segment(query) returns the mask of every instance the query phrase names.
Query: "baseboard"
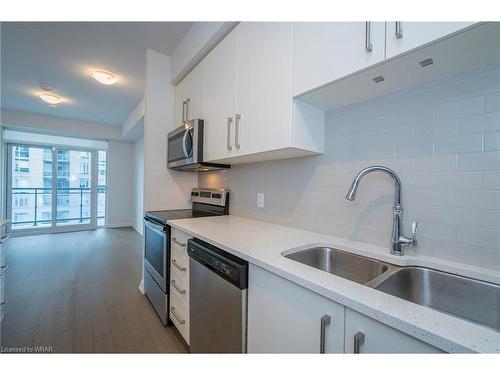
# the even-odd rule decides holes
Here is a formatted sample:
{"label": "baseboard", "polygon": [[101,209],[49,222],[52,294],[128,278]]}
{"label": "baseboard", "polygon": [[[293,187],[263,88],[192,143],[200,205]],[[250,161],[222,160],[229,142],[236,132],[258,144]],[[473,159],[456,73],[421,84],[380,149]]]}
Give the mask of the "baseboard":
{"label": "baseboard", "polygon": [[108,223],[107,225],[106,223],[106,228],[112,229],[113,228],[134,227],[132,223]]}

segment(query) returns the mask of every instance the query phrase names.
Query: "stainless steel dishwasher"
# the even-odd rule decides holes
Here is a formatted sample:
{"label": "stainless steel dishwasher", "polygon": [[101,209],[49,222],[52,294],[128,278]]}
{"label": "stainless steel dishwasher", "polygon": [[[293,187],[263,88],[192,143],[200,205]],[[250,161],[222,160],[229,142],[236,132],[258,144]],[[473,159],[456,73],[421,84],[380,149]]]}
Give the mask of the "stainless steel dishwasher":
{"label": "stainless steel dishwasher", "polygon": [[247,329],[247,303],[248,263],[237,257],[198,239],[189,239],[188,244],[188,253],[190,257],[190,352],[195,353],[246,353]]}

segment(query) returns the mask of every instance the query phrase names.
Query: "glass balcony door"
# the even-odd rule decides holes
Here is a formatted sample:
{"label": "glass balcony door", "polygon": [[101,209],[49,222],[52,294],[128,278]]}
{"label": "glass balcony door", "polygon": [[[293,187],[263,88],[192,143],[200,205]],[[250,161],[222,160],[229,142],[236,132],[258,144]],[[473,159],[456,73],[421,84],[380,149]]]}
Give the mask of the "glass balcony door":
{"label": "glass balcony door", "polygon": [[55,232],[68,231],[74,229],[91,229],[105,224],[106,174],[106,151],[30,145],[8,144],[9,159],[8,164],[8,214],[11,232]]}

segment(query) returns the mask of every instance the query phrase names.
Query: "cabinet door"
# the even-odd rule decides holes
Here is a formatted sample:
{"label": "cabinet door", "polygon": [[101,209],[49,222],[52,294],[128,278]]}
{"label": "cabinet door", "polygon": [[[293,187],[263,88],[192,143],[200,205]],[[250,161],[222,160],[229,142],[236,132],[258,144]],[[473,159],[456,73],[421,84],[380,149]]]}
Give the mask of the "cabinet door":
{"label": "cabinet door", "polygon": [[178,83],[175,89],[175,126],[172,128],[175,128],[182,125],[184,116],[183,110],[185,109],[183,103],[188,96],[188,80],[186,76],[182,81]]}
{"label": "cabinet door", "polygon": [[[184,116],[183,111],[187,114],[186,120],[190,120],[196,118],[203,118],[204,107],[203,84],[203,63],[199,63],[176,87],[175,92],[175,115],[176,127],[182,125]],[[189,100],[185,108],[183,102]]]}
{"label": "cabinet door", "polygon": [[327,314],[330,318],[330,324],[325,326],[325,352],[332,353],[343,353],[344,333],[344,307],[293,283],[256,266],[250,265],[249,274],[248,303],[248,353],[320,353],[320,342],[321,318]]}
{"label": "cabinet door", "polygon": [[187,98],[189,101],[187,107],[187,120],[191,120],[195,118],[204,119],[204,106],[203,83],[203,76],[204,72],[203,62],[201,62],[193,69],[187,77],[188,78],[187,85]]}
{"label": "cabinet door", "polygon": [[241,119],[235,119],[236,155],[243,155],[288,147],[291,143],[291,110],[292,106],[291,85],[293,23],[273,22],[245,22],[238,25],[236,29],[238,33],[237,72],[237,93],[236,112],[241,115]]}
{"label": "cabinet door", "polygon": [[205,122],[204,137],[204,157],[205,161],[215,161],[222,158],[230,156],[234,150],[234,121],[236,102],[236,64],[237,42],[237,32],[235,30],[220,42],[220,43],[204,60],[204,87],[205,109],[204,118]]}
{"label": "cabinet door", "polygon": [[355,335],[364,335],[364,342],[359,345],[359,353],[435,353],[442,352],[441,350],[372,319],[352,310],[346,308],[345,333],[345,353],[354,353]]}
{"label": "cabinet door", "polygon": [[387,22],[386,45],[386,58],[390,58],[428,43],[458,31],[475,23],[471,22]]}
{"label": "cabinet door", "polygon": [[[293,96],[298,95],[338,79],[374,64],[383,61],[385,56],[385,24],[381,22],[370,22],[368,31],[366,22],[296,22],[294,26],[293,59]],[[367,44],[371,44],[371,51],[367,48]]]}

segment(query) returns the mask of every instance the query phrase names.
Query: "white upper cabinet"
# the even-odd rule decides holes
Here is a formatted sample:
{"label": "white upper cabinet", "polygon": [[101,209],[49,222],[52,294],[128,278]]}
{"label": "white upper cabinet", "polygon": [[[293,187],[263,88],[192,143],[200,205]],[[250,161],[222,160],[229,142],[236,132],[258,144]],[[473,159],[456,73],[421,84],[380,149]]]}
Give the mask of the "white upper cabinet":
{"label": "white upper cabinet", "polygon": [[204,100],[205,104],[204,119],[204,156],[205,160],[216,160],[230,156],[233,149],[234,141],[234,119],[236,111],[236,92],[237,88],[236,65],[237,41],[237,32],[234,30],[214,48],[204,60]]}
{"label": "white upper cabinet", "polygon": [[293,23],[249,22],[243,22],[238,27],[237,82],[237,96],[235,126],[235,147],[237,155],[244,155],[283,148],[290,146],[291,135],[292,97],[291,93],[292,79],[291,75],[293,27]]}
{"label": "white upper cabinet", "polygon": [[383,61],[385,56],[385,22],[296,22],[294,26],[293,53],[293,97],[334,81],[352,73],[377,63]]}
{"label": "white upper cabinet", "polygon": [[474,22],[387,22],[386,27],[387,27],[386,40],[387,45],[386,50],[386,58],[390,58],[446,36],[450,34],[454,33],[474,24]]}
{"label": "white upper cabinet", "polygon": [[176,87],[175,92],[175,115],[176,127],[182,125],[183,122],[191,120],[195,118],[203,118],[204,108],[203,83],[203,62],[195,67]]}

